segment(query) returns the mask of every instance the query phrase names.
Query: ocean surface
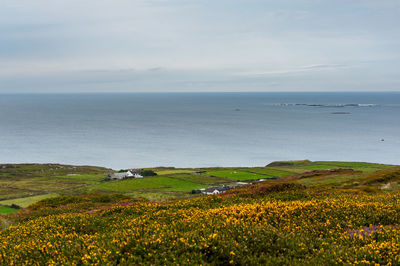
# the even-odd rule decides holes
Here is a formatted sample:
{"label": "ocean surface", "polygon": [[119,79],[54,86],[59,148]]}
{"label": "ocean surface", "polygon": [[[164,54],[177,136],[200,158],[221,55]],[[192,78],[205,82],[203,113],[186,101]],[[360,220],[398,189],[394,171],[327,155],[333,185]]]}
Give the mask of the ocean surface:
{"label": "ocean surface", "polygon": [[0,163],[55,163],[104,166],[116,169],[124,168],[166,166],[184,167],[217,166],[263,166],[272,161],[305,159],[316,160],[358,161],[400,164],[400,93],[147,93],[126,94],[47,94],[25,95],[0,95]]}

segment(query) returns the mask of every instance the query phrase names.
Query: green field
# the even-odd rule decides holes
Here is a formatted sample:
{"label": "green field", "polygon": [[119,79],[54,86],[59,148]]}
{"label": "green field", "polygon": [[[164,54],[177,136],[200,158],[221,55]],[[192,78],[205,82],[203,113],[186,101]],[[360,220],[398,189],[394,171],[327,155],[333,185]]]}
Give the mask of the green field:
{"label": "green field", "polygon": [[159,175],[168,175],[172,174],[187,173],[191,173],[196,172],[192,169],[172,169],[168,170],[155,170],[155,172]]}
{"label": "green field", "polygon": [[273,178],[270,176],[253,173],[236,170],[223,170],[221,171],[207,172],[207,175],[218,177],[224,177],[228,178],[232,180],[241,180],[239,181],[251,180],[264,179]]}
{"label": "green field", "polygon": [[208,176],[208,173],[207,173],[199,175],[200,174],[180,174],[168,175],[168,177],[172,177],[176,179],[188,181],[205,185],[213,185],[227,183],[232,182],[232,180],[228,178],[222,177]]}
{"label": "green field", "polygon": [[150,177],[138,179],[132,179],[119,181],[115,181],[99,184],[92,187],[89,191],[102,191],[125,192],[139,190],[149,190],[172,191],[183,191],[188,192],[194,189],[204,188],[204,185],[188,181],[167,177],[157,176],[159,177]]}
{"label": "green field", "polygon": [[[100,167],[63,165],[57,164],[2,164],[0,168],[0,201],[12,202],[20,206],[26,206],[38,200],[44,199],[42,195],[49,194],[64,194],[79,193],[87,187],[98,183],[114,170]],[[19,204],[14,202],[19,202]]]}
{"label": "green field", "polygon": [[[152,200],[159,199],[184,198],[192,196],[190,192],[197,189],[215,186],[233,184],[237,181],[250,181],[262,179],[273,180],[315,170],[321,170],[337,168],[350,168],[363,172],[352,175],[344,175],[313,177],[292,181],[297,183],[309,186],[322,186],[328,184],[351,187],[353,182],[357,182],[371,173],[393,167],[392,165],[356,162],[313,162],[312,161],[299,161],[277,162],[268,167],[230,168],[217,167],[190,169],[168,168],[163,167],[157,168],[151,168],[159,175],[155,177],[146,177],[142,179],[134,179],[119,181],[104,181],[108,174],[116,171],[107,168],[87,166],[77,166],[54,164],[11,164],[3,165],[0,169],[0,205],[8,206],[12,204],[24,207],[43,199],[57,195],[85,194],[93,192],[117,192],[147,198]],[[396,182],[391,184],[384,184],[384,190],[395,190],[398,186]],[[194,173],[197,171],[206,171],[203,173]]]}
{"label": "green field", "polygon": [[355,162],[314,162],[310,164],[301,165],[297,165],[292,168],[311,170],[320,170],[338,168],[350,168],[355,170],[359,170],[365,172],[373,172],[378,170],[387,168],[392,167],[391,165],[375,164],[371,163]]}
{"label": "green field", "polygon": [[294,175],[296,174],[295,172],[291,172],[282,170],[278,170],[269,168],[251,168],[247,169],[241,169],[252,173],[262,174],[267,175],[271,177],[282,177]]}
{"label": "green field", "polygon": [[13,213],[19,210],[11,208],[10,208],[2,206],[0,206],[0,215],[8,214]]}
{"label": "green field", "polygon": [[0,204],[3,205],[10,205],[14,204],[24,208],[38,201],[48,198],[56,197],[59,195],[54,193],[52,194],[46,194],[34,196],[19,198],[6,200],[0,201]]}
{"label": "green field", "polygon": [[359,179],[362,175],[330,175],[332,176],[328,176],[314,177],[296,180],[295,182],[301,184],[308,186],[316,185],[335,184],[339,184],[341,183]]}
{"label": "green field", "polygon": [[78,181],[78,183],[87,183],[89,184],[99,182],[105,179],[105,174],[68,174],[70,175],[59,176],[55,176],[54,179],[57,180],[62,180],[67,181],[65,180],[74,181]]}

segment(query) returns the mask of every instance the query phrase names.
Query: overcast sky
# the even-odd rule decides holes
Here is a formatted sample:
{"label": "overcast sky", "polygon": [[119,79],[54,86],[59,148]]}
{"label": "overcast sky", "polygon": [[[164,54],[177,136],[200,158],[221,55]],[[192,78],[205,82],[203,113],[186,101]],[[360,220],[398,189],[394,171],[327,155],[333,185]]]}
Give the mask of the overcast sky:
{"label": "overcast sky", "polygon": [[63,92],[101,92],[212,91],[400,91],[400,0],[180,0],[1,0],[0,9],[0,93]]}

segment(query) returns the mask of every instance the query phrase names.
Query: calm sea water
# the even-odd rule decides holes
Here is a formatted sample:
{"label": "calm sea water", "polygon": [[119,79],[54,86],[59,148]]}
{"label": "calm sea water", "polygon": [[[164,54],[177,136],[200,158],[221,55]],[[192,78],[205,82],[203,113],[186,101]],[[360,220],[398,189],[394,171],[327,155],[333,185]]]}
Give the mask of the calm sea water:
{"label": "calm sea water", "polygon": [[[165,166],[188,167],[211,166],[262,166],[272,161],[301,159],[320,160],[361,161],[400,164],[400,93],[175,93],[161,94],[86,94],[46,95],[0,95],[0,163],[55,163],[97,165],[115,168]],[[313,106],[296,104],[318,104]],[[358,104],[348,106],[343,104]]]}

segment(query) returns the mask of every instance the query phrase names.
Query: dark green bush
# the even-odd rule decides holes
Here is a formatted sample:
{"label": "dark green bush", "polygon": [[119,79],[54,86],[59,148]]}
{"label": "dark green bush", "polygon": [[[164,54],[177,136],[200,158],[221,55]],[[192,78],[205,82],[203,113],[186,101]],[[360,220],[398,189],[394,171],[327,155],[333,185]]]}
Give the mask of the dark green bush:
{"label": "dark green bush", "polygon": [[155,176],[158,174],[156,173],[152,170],[147,169],[143,169],[140,174],[143,176]]}

